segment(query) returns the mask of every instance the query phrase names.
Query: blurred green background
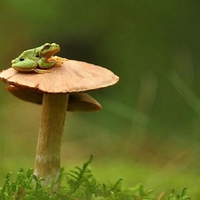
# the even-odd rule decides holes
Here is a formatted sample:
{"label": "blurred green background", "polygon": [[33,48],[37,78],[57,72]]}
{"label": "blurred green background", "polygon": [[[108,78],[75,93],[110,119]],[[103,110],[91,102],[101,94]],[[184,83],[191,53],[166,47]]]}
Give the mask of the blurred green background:
{"label": "blurred green background", "polygon": [[[91,0],[28,1],[24,0],[15,1],[7,0],[1,0],[0,13],[1,70],[10,67],[10,61],[16,57],[24,50],[39,46],[46,42],[55,42],[61,45],[61,51],[58,55],[71,59],[80,60],[103,66],[111,70],[120,77],[119,83],[113,87],[89,93],[103,105],[103,111],[95,113],[68,113],[62,148],[62,165],[67,170],[76,165],[80,165],[88,159],[90,155],[94,155],[94,161],[92,167],[96,177],[105,182],[109,181],[113,182],[120,178],[124,178],[124,185],[129,187],[141,182],[148,188],[160,191],[169,191],[174,188],[178,190],[188,187],[191,194],[200,198],[200,177],[199,172],[200,160],[200,68],[199,64],[200,60],[199,52],[200,44],[200,1],[156,0],[149,1],[145,0],[103,0],[99,1]],[[5,90],[5,84],[0,82],[0,183],[3,183],[5,175],[9,170],[15,172],[21,167],[27,168],[33,166],[37,139],[37,135],[40,119],[41,107],[21,101],[15,98]]]}

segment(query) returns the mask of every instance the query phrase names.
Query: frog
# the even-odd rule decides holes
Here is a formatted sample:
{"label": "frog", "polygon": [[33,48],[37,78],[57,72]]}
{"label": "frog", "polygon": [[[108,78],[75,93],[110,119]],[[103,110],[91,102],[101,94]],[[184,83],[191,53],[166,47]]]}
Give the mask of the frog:
{"label": "frog", "polygon": [[12,67],[13,68],[18,71],[21,72],[32,72],[41,73],[50,72],[50,70],[46,70],[54,66],[56,62],[56,59],[53,59],[53,55],[58,52],[60,51],[60,47],[58,44],[54,43],[45,43],[44,45],[31,49],[26,50],[19,55],[18,57],[11,61]]}

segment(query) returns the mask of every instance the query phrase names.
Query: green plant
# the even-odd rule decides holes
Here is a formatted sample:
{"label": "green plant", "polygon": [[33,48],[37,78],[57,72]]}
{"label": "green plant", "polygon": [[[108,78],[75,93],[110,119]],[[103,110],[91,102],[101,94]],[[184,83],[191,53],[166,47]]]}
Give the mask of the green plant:
{"label": "green plant", "polygon": [[173,189],[172,191],[173,192],[169,195],[168,200],[190,200],[191,198],[190,197],[186,195],[186,192],[187,188],[184,188],[182,191],[181,195],[176,195]]}
{"label": "green plant", "polygon": [[91,156],[89,160],[84,163],[82,167],[76,167],[72,170],[65,174],[63,170],[61,170],[61,175],[58,181],[61,182],[66,176],[67,184],[61,187],[60,192],[55,192],[53,189],[56,182],[53,183],[47,187],[43,185],[44,179],[38,179],[33,173],[33,169],[28,169],[26,173],[22,168],[17,174],[16,181],[11,181],[12,173],[9,172],[6,176],[4,185],[0,189],[0,200],[37,200],[35,199],[43,200],[63,200],[61,199],[70,200],[187,200],[191,199],[186,195],[186,189],[183,189],[181,195],[175,194],[174,190],[167,197],[163,191],[157,198],[153,196],[153,191],[145,189],[142,184],[139,184],[134,187],[127,189],[122,189],[122,179],[120,179],[114,184],[110,184],[98,183],[89,168],[90,163],[91,164],[93,157]]}

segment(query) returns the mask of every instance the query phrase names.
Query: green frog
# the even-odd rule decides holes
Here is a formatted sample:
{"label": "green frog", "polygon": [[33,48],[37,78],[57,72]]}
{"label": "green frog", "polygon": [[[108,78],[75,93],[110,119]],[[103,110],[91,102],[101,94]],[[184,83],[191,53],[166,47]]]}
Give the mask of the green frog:
{"label": "green frog", "polygon": [[45,44],[39,47],[27,50],[22,53],[18,57],[11,61],[12,67],[16,70],[22,72],[31,72],[33,71],[37,73],[40,73],[51,72],[48,70],[47,69],[52,67],[56,62],[56,60],[49,58],[53,58],[52,56],[56,53],[60,51],[60,47],[58,44],[54,43],[45,43]]}

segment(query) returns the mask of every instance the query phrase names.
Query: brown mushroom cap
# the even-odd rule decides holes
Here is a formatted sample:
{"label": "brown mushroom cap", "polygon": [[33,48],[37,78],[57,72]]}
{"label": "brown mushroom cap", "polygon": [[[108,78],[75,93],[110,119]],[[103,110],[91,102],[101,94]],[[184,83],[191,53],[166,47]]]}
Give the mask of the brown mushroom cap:
{"label": "brown mushroom cap", "polygon": [[[98,101],[97,101],[87,93],[77,93],[75,94],[69,94],[69,99],[68,104],[67,111],[75,112],[76,111],[82,111],[87,112],[98,111],[102,109],[102,108]],[[27,89],[18,88],[14,86],[10,85],[6,86],[6,88],[8,91],[16,97],[22,100],[29,102],[38,104],[42,104],[43,94],[38,92],[30,91]]]}
{"label": "brown mushroom cap", "polygon": [[118,82],[119,77],[109,70],[105,68],[95,65],[84,62],[72,60],[68,60],[60,57],[56,57],[57,61],[56,65],[50,69],[51,73],[45,73],[39,74],[34,72],[32,73],[23,73],[19,72],[12,68],[5,70],[0,73],[0,80],[4,81],[10,85],[13,85],[20,88],[27,88],[31,90],[48,93],[75,93],[88,91],[95,90],[106,87],[110,86]]}

